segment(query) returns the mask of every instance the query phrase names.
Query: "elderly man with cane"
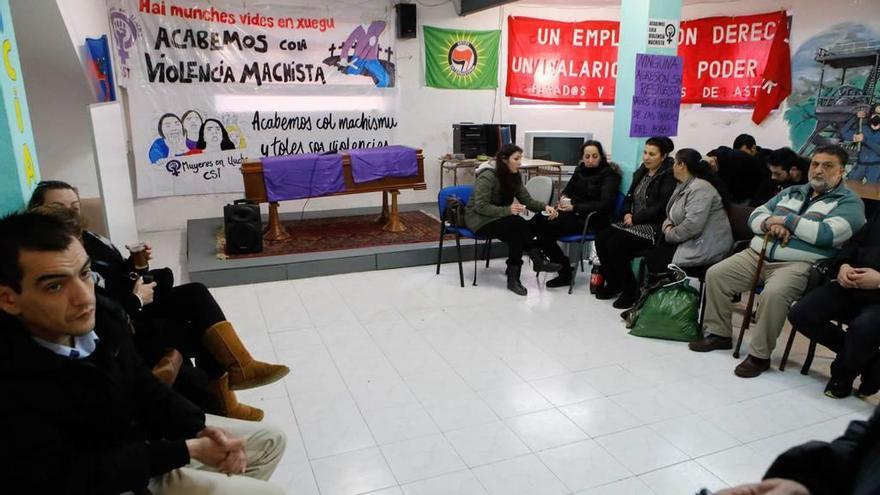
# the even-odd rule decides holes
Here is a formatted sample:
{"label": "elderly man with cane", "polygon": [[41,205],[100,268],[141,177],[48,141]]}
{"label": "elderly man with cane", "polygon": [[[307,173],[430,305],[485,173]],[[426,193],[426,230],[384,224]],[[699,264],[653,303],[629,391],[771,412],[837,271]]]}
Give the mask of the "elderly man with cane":
{"label": "elderly man with cane", "polygon": [[[820,146],[814,150],[809,170],[809,183],[802,185],[789,187],[755,210],[749,218],[749,224],[755,235],[749,248],[714,265],[706,274],[707,296],[704,324],[705,337],[689,344],[691,351],[703,352],[732,349],[732,299],[735,294],[754,290],[756,282],[764,284],[755,327],[751,335],[749,354],[735,369],[735,375],[745,378],[757,377],[770,367],[770,358],[792,303],[801,296],[807,285],[812,263],[836,256],[840,246],[865,224],[864,206],[859,197],[843,184],[843,173],[849,154],[840,146]],[[765,253],[760,264],[760,252]]]}

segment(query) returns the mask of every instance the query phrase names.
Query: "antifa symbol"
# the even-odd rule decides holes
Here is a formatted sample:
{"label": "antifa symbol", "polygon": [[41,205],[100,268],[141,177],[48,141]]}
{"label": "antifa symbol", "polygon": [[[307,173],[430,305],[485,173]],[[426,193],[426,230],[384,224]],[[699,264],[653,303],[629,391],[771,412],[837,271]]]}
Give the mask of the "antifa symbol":
{"label": "antifa symbol", "polygon": [[459,75],[467,75],[475,70],[477,62],[477,52],[475,47],[469,41],[459,41],[450,48],[448,55],[448,63],[452,71]]}
{"label": "antifa symbol", "polygon": [[174,159],[166,161],[166,170],[174,176],[179,176],[182,166],[179,160]]}
{"label": "antifa symbol", "polygon": [[120,62],[122,65],[126,65],[129,54],[129,49],[133,47],[138,34],[137,27],[132,20],[121,11],[115,11],[110,14],[110,20]]}
{"label": "antifa symbol", "polygon": [[667,43],[670,44],[672,43],[675,36],[676,30],[675,26],[672,24],[667,24],[665,29],[665,33],[667,38]]}

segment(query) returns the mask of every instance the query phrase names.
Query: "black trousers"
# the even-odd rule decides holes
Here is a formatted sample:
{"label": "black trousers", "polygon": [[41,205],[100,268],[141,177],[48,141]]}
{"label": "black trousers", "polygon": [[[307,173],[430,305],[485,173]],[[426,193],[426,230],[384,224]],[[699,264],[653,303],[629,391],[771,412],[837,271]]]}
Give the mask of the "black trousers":
{"label": "black trousers", "polygon": [[154,302],[145,306],[134,322],[136,330],[135,343],[145,360],[152,366],[164,353],[167,348],[175,348],[185,356],[196,360],[196,365],[207,373],[209,378],[214,379],[222,375],[225,370],[203,345],[202,341],[205,331],[211,326],[226,319],[224,313],[206,287],[198,282],[167,288],[167,292],[156,294]]}
{"label": "black trousers", "polygon": [[[556,240],[563,236],[581,234],[585,223],[585,218],[579,216],[573,212],[560,212],[556,219],[551,220],[547,217],[539,214],[534,216],[530,221],[532,225],[532,230],[535,234],[542,251],[546,255],[550,261],[558,263],[564,263],[565,259],[564,253],[558,244]],[[601,225],[594,214],[593,225]],[[570,269],[570,267],[564,266],[563,269]]]}
{"label": "black trousers", "polygon": [[198,283],[189,283],[171,287],[166,294],[160,294],[154,298],[154,302],[146,306],[143,311],[152,316],[163,318],[190,321],[194,326],[204,330],[217,323],[226,319],[222,310],[205,285]]}
{"label": "black trousers", "polygon": [[205,412],[217,415],[221,415],[221,411],[219,401],[210,391],[209,377],[205,371],[194,366],[189,359],[184,359],[183,363],[173,386],[174,390],[192,402]]}
{"label": "black trousers", "polygon": [[631,265],[632,260],[653,247],[653,243],[612,227],[609,227],[598,233],[596,241],[596,249],[601,263],[602,271],[606,281],[606,286],[615,291],[621,290],[630,295],[636,295],[638,291],[638,284],[632,272]]}
{"label": "black trousers", "polygon": [[657,274],[669,272],[668,265],[671,263],[678,245],[662,242],[644,254],[645,260],[649,274]]}
{"label": "black trousers", "polygon": [[530,223],[519,215],[509,215],[493,221],[483,226],[476,232],[479,236],[489,238],[498,239],[506,243],[508,247],[508,253],[507,266],[522,266],[522,254],[527,250],[537,246],[537,243],[533,240],[534,236]]}
{"label": "black trousers", "polygon": [[[837,353],[836,357],[831,366],[832,377],[844,380],[850,380],[862,374],[862,382],[871,387],[880,387],[880,302],[874,302],[866,290],[854,289],[845,289],[835,282],[826,284],[809,293],[794,306],[789,314],[790,323],[801,332]],[[833,320],[849,323],[845,331],[830,322]]]}

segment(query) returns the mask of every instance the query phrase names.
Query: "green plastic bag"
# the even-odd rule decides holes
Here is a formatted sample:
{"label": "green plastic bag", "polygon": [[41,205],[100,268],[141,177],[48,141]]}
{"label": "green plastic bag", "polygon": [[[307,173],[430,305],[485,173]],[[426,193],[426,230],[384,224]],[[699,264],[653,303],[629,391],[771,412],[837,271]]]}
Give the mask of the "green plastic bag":
{"label": "green plastic bag", "polygon": [[628,334],[636,336],[688,342],[693,341],[699,338],[698,318],[699,304],[699,292],[688,284],[688,278],[663,286],[649,295],[634,316],[635,321]]}

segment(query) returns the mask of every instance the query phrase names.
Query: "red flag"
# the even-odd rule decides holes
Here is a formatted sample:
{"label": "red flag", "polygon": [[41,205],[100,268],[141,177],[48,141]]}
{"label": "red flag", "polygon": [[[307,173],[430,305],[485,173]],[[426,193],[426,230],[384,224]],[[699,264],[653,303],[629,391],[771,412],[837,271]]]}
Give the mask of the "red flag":
{"label": "red flag", "polygon": [[772,110],[778,107],[782,101],[791,94],[791,61],[789,39],[789,31],[787,15],[785,11],[781,11],[778,15],[777,27],[762,76],[763,80],[753,111],[752,119],[755,124],[760,124]]}

